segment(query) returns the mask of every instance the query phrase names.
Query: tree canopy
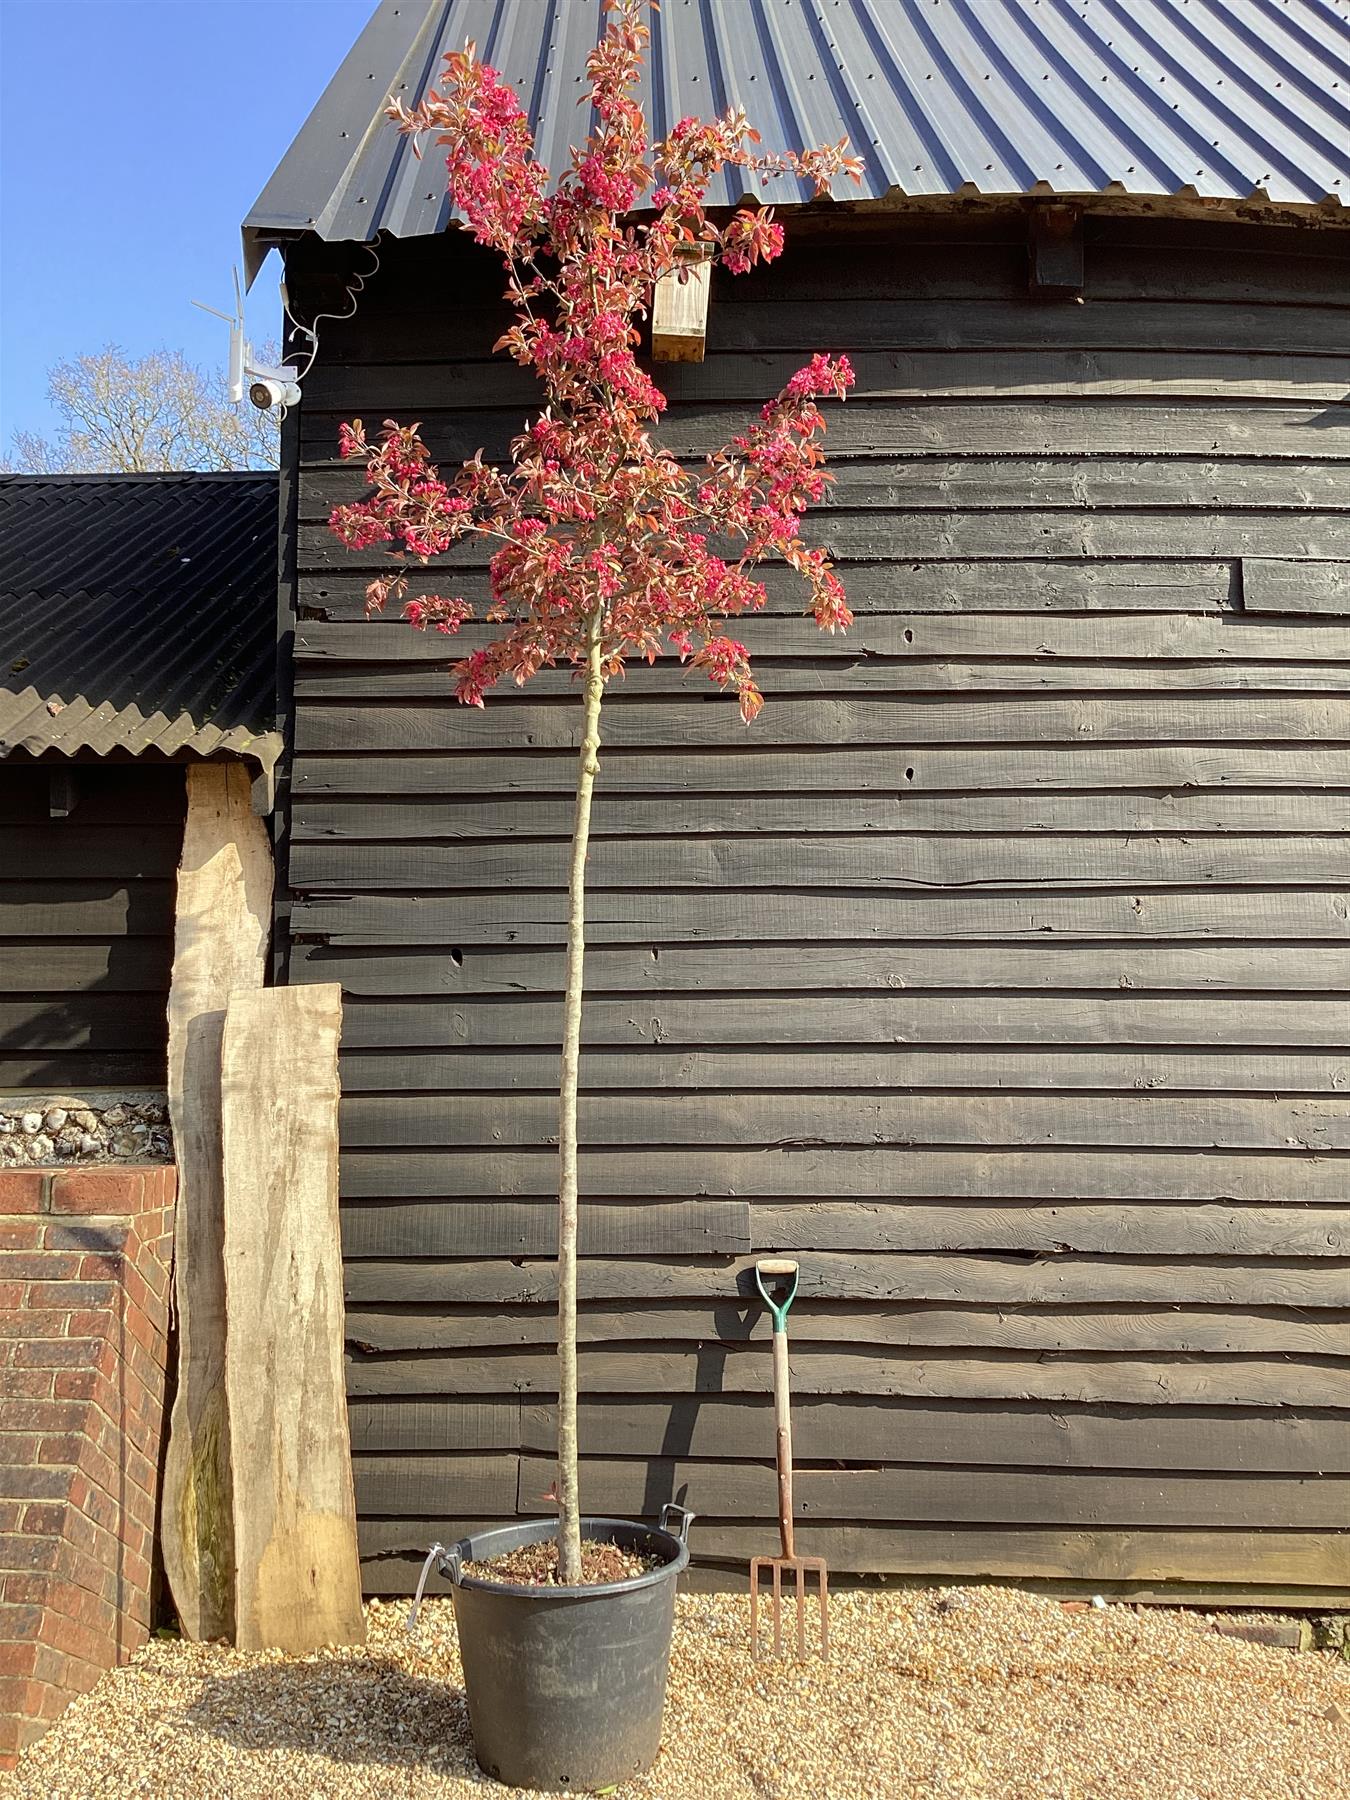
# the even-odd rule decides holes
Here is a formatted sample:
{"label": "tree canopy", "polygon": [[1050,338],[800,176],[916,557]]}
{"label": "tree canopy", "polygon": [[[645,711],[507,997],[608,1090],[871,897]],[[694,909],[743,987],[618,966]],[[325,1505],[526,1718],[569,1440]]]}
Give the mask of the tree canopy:
{"label": "tree canopy", "polygon": [[278,456],[277,414],[229,401],[224,375],[192,365],[181,351],[158,350],[133,360],[114,344],[57,364],[48,371],[48,398],[61,423],[53,438],[26,431],[15,432],[5,471],[37,474],[154,472],[276,467]]}

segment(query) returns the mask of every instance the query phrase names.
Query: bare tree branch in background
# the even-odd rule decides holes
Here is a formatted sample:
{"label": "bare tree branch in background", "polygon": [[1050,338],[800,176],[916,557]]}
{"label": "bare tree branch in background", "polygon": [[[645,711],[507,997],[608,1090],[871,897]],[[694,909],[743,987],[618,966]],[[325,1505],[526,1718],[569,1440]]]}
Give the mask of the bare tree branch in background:
{"label": "bare tree branch in background", "polygon": [[[48,396],[63,425],[52,440],[32,432],[15,432],[10,456],[0,466],[7,473],[90,473],[261,468],[276,466],[278,459],[278,419],[276,410],[263,412],[246,402],[235,406],[227,397],[225,375],[191,365],[181,352],[157,351],[133,361],[114,345],[56,365],[49,371]],[[279,361],[273,345],[259,348],[264,361]]]}

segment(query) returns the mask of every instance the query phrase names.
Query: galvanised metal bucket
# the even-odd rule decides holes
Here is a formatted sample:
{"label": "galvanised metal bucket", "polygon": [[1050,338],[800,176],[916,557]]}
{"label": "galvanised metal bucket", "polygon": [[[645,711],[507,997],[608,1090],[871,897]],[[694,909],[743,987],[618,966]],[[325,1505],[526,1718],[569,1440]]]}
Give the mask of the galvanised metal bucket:
{"label": "galvanised metal bucket", "polygon": [[694,1515],[668,1504],[657,1528],[609,1518],[583,1518],[582,1536],[662,1559],[661,1566],[647,1574],[613,1584],[566,1587],[510,1586],[464,1575],[463,1564],[490,1559],[556,1535],[556,1518],[486,1530],[455,1545],[440,1557],[441,1572],[451,1581],[471,1726],[479,1765],[507,1785],[556,1791],[584,1791],[607,1787],[649,1769],[659,1749],[678,1577],[688,1564],[687,1534]]}

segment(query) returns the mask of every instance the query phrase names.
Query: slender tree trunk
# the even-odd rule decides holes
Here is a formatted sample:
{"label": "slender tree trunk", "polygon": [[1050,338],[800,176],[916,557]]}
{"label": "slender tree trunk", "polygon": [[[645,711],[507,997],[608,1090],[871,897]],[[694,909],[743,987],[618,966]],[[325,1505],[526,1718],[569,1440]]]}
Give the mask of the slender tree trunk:
{"label": "slender tree trunk", "polygon": [[598,612],[589,622],[583,738],[579,757],[570,869],[566,980],[559,1105],[558,1356],[559,1364],[557,1483],[559,1511],[559,1572],[562,1583],[574,1584],[581,1579],[577,1406],[578,1089],[583,986],[585,877],[593,786],[599,769],[600,717],[604,686],[601,663],[602,620]]}

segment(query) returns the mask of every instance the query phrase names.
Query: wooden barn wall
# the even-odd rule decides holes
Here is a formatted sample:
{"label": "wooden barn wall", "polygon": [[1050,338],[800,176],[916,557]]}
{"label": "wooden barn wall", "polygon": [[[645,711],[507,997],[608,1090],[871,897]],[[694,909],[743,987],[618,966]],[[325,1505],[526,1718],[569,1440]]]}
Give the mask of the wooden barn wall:
{"label": "wooden barn wall", "polygon": [[[163,1086],[166,1079],[166,1009],[173,950],[174,884],[181,846],[185,806],[183,769],[170,764],[41,762],[15,757],[0,761],[0,1088],[51,1092],[73,1088]],[[51,787],[68,774],[73,784],[67,793]],[[71,807],[67,815],[52,817],[53,801]]]}
{"label": "wooden barn wall", "polygon": [[[777,267],[714,292],[705,364],[665,370],[667,443],[693,456],[727,438],[813,349],[850,352],[859,387],[828,427],[839,485],[813,528],[837,552],[859,622],[846,638],[819,636],[784,571],[770,576],[771,614],[745,626],[769,703],[753,730],[700,677],[640,668],[610,691],[592,854],[583,1112],[583,1491],[593,1510],[645,1515],[674,1495],[698,1511],[697,1555],[728,1570],[774,1542],[769,1336],[746,1273],[756,1253],[798,1254],[805,1296],[792,1317],[803,1540],[841,1572],[1076,1580],[1132,1592],[1350,1599],[1350,565],[1350,259],[1336,232],[1091,220],[1083,305],[1031,303],[1020,218],[797,242]],[[554,1149],[567,831],[580,707],[564,676],[457,710],[442,671],[446,641],[361,617],[371,562],[343,551],[323,522],[361,480],[333,457],[341,417],[421,419],[438,455],[502,454],[534,398],[530,380],[487,350],[500,325],[497,269],[459,238],[389,246],[350,324],[327,323],[301,416],[293,786],[288,817],[292,979],[344,983],[343,1201],[356,1479],[369,1587],[404,1591],[426,1544],[467,1523],[537,1513],[552,1473]],[[293,299],[340,306],[346,251],[301,246],[289,260]],[[484,598],[482,559],[471,549],[415,588]]]}

